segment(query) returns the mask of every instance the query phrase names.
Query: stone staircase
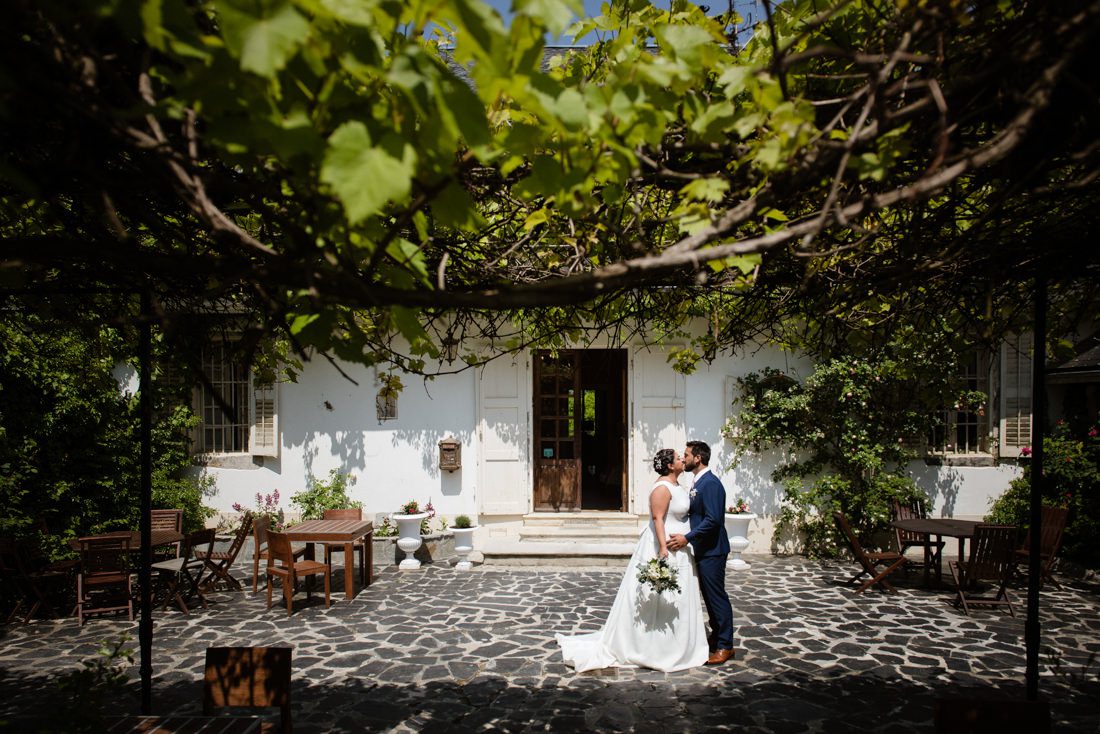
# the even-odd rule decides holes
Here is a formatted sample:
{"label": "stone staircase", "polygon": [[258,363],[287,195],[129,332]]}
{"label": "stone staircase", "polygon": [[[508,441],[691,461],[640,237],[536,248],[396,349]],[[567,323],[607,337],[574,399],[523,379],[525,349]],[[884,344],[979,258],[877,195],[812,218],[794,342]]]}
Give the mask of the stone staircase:
{"label": "stone staircase", "polygon": [[482,549],[485,563],[499,565],[548,566],[621,566],[633,553],[642,525],[637,515],[627,513],[599,511],[581,511],[556,513],[532,513],[523,517],[523,524],[516,535],[486,539]]}

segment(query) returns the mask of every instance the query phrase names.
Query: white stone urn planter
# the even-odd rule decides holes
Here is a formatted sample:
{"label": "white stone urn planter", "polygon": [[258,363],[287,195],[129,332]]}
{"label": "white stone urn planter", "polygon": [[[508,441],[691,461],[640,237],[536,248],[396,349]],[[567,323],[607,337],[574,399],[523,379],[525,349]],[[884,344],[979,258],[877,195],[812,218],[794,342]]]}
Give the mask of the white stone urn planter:
{"label": "white stone urn planter", "polygon": [[395,513],[391,516],[398,527],[398,536],[397,545],[407,556],[399,563],[399,570],[415,570],[421,568],[421,562],[413,556],[423,543],[420,532],[420,525],[422,520],[428,517],[428,513],[417,513],[411,514]]}
{"label": "white stone urn planter", "polygon": [[452,527],[451,530],[454,535],[454,550],[459,559],[454,567],[458,570],[471,570],[473,566],[468,557],[473,550],[473,532],[479,528],[476,525],[468,528],[462,528]]}
{"label": "white stone urn planter", "polygon": [[748,530],[751,521],[758,517],[755,513],[748,512],[744,513],[725,513],[724,522],[729,540],[731,552],[731,557],[727,562],[727,568],[734,570],[746,570],[751,566],[741,558],[741,554],[749,547]]}

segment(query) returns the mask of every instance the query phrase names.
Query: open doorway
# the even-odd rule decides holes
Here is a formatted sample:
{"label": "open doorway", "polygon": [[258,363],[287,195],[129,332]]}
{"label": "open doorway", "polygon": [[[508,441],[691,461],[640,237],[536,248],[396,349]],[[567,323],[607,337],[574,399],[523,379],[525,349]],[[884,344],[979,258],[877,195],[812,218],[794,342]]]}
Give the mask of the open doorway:
{"label": "open doorway", "polygon": [[536,511],[621,510],[625,507],[627,414],[626,407],[626,349],[591,349],[536,353],[534,401],[535,427],[535,488],[534,507]]}

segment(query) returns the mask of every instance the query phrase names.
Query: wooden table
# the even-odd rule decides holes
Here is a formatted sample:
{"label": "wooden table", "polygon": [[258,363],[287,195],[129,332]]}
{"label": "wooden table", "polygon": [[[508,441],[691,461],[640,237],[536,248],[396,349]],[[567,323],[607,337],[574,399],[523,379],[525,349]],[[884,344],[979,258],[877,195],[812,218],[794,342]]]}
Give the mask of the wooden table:
{"label": "wooden table", "polygon": [[[981,522],[946,518],[909,518],[894,521],[892,525],[897,528],[924,536],[924,583],[927,587],[930,581],[929,574],[932,558],[930,538],[933,535],[937,536],[937,541],[944,536],[958,538],[958,552],[960,560],[966,560],[965,545],[966,540],[973,537],[975,528]],[[936,555],[936,576],[937,584],[942,583],[942,556]]]}
{"label": "wooden table", "polygon": [[167,715],[155,716],[133,715],[135,716],[111,717],[105,720],[106,731],[116,734],[158,734],[191,733],[248,734],[261,731],[261,718],[254,716],[219,716],[183,715]]}
{"label": "wooden table", "polygon": [[[354,520],[308,520],[285,529],[283,533],[293,542],[318,543],[316,542],[343,543],[345,556],[344,569],[344,580],[346,599],[351,600],[354,596],[354,559],[353,544],[360,539],[364,540],[366,552],[366,572],[367,586],[373,581],[372,566],[373,562],[372,547],[373,525],[372,521]],[[307,557],[312,559],[313,549],[312,545],[307,545]]]}

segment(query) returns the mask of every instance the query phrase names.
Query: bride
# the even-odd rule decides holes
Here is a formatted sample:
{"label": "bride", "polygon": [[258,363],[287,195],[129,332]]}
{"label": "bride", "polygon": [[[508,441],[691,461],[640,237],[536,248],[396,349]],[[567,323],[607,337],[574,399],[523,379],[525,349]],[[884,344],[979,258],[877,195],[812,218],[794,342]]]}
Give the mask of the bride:
{"label": "bride", "polygon": [[[570,636],[556,635],[565,662],[579,672],[601,668],[638,666],[669,672],[704,665],[709,654],[696,569],[690,545],[679,551],[669,551],[665,543],[671,534],[688,532],[689,493],[676,482],[684,467],[682,457],[672,449],[661,449],[653,459],[654,470],[660,475],[649,497],[651,521],[642,533],[632,556],[605,624],[598,632]],[[677,569],[679,590],[657,593],[637,580],[638,566],[656,557],[667,557],[670,566]]]}

